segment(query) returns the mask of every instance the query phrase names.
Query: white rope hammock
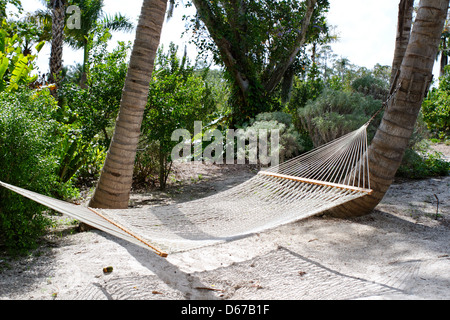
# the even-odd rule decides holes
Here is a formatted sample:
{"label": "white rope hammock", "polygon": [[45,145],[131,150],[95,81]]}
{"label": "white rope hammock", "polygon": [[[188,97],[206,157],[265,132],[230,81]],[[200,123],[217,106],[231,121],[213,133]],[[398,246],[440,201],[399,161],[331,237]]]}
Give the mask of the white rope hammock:
{"label": "white rope hammock", "polygon": [[52,209],[120,238],[152,250],[164,258],[170,253],[183,251],[233,240],[309,217],[358,198],[371,194],[369,175],[367,132],[369,122],[359,129],[305,154],[274,167],[261,171],[253,178],[231,189],[205,198],[176,205],[139,209],[109,210],[86,208],[55,199],[0,182],[0,185]]}

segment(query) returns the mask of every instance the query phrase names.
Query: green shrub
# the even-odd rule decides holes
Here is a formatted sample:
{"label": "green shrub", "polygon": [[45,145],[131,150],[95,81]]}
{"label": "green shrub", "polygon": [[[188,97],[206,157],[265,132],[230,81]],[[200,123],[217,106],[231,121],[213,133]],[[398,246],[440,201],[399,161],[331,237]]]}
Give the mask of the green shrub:
{"label": "green shrub", "polygon": [[437,138],[444,140],[450,138],[450,66],[446,66],[444,75],[439,78],[439,85],[431,90],[422,105],[422,111],[424,120],[432,134]]}
{"label": "green shrub", "polygon": [[112,52],[108,52],[106,42],[101,41],[94,44],[89,62],[90,66],[87,81],[87,88],[82,88],[76,83],[66,81],[58,91],[63,104],[58,113],[58,121],[66,125],[66,131],[61,143],[59,158],[60,165],[59,172],[60,179],[64,182],[76,177],[79,182],[88,182],[94,180],[99,173],[112,136],[112,129],[119,110],[121,98],[127,70],[127,53],[130,47],[120,42]]}
{"label": "green shrub", "polygon": [[312,147],[308,138],[298,132],[293,124],[292,117],[290,114],[279,112],[273,112],[271,113],[262,113],[257,115],[256,118],[246,130],[252,130],[257,133],[261,130],[267,130],[269,134],[268,139],[269,145],[267,150],[271,150],[272,146],[270,144],[270,130],[279,130],[280,136],[279,146],[280,162],[286,161],[306,151]]}
{"label": "green shrub", "polygon": [[[0,18],[0,92],[13,92],[17,90],[22,86],[27,85],[33,82],[37,79],[37,75],[32,75],[32,72],[35,67],[34,62],[37,56],[25,53],[24,53],[23,46],[26,41],[22,35],[17,33],[17,24],[12,21],[8,21]],[[42,49],[44,42],[40,42],[35,48],[38,52]]]}
{"label": "green shrub", "polygon": [[[57,122],[53,120],[56,109],[56,102],[47,91],[20,91],[13,93],[0,95],[0,180],[4,182],[47,195],[66,197],[73,196],[73,190],[67,185],[61,185],[56,174],[59,165],[54,151],[59,142],[60,126]],[[10,251],[21,251],[32,248],[36,244],[36,240],[45,230],[50,221],[43,215],[44,208],[35,203],[5,189],[0,187],[0,242]]]}
{"label": "green shrub", "polygon": [[272,112],[270,113],[261,113],[256,116],[256,121],[275,121],[279,123],[281,123],[288,127],[292,125],[293,121],[292,120],[292,115],[282,112]]}
{"label": "green shrub", "polygon": [[316,99],[323,91],[325,87],[325,83],[319,75],[319,72],[315,63],[309,71],[308,75],[305,79],[301,79],[295,76],[294,78],[290,95],[290,100],[285,106],[284,111],[292,115],[292,120],[297,130],[302,130],[300,121],[298,117],[298,110],[305,107],[308,101],[312,101]]}
{"label": "green shrub", "polygon": [[389,89],[387,87],[385,83],[382,79],[378,79],[371,75],[366,75],[361,77],[354,80],[351,85],[352,89],[356,92],[362,93],[366,96],[371,96],[375,99],[384,101],[387,97],[389,93]]}
{"label": "green shrub", "polygon": [[[153,157],[138,155],[137,160],[142,160],[149,164],[158,163],[159,169],[144,168],[149,172],[158,172],[160,188],[164,190],[172,166],[171,151],[179,143],[172,140],[172,133],[178,129],[187,129],[190,133],[194,132],[194,121],[211,121],[210,115],[214,107],[211,92],[206,85],[204,78],[197,73],[194,67],[190,65],[186,57],[181,58],[177,57],[177,47],[171,42],[168,52],[164,53],[162,48],[158,51],[153,78],[150,84],[147,108],[144,117],[142,127],[143,137],[141,143],[141,149],[147,150],[154,149],[156,141],[159,145],[158,158],[155,162]],[[135,172],[135,177],[143,173]],[[141,162],[138,166],[145,165]]]}
{"label": "green shrub", "polygon": [[[305,107],[298,110],[299,117],[303,127],[309,134],[313,142],[315,147],[319,146],[335,139],[357,129],[367,122],[371,117],[381,106],[381,101],[375,100],[370,96],[367,97],[360,93],[354,93],[350,92],[325,89],[321,95],[315,101],[309,101]],[[373,135],[373,125],[369,134]],[[374,123],[376,127],[379,117]]]}
{"label": "green shrub", "polygon": [[437,138],[442,139],[446,139],[450,138],[450,73],[448,68],[444,76],[440,78],[439,87],[432,89],[422,105],[422,110],[424,121],[425,121],[430,132]]}
{"label": "green shrub", "polygon": [[430,149],[430,142],[429,138],[430,134],[424,121],[422,113],[419,113],[417,121],[415,125],[414,131],[410,140],[408,147],[405,152],[401,165],[396,174],[397,177],[413,179],[419,179],[437,176],[444,176],[449,174],[450,167],[450,163],[445,161],[442,154]]}
{"label": "green shrub", "polygon": [[402,163],[398,170],[396,176],[413,179],[419,179],[431,177],[436,176],[445,176],[449,175],[450,171],[450,163],[442,159],[442,154],[438,152],[432,152],[420,150],[406,149],[404,157]]}
{"label": "green shrub", "polygon": [[149,186],[156,187],[159,181],[160,173],[160,164],[159,149],[160,151],[159,141],[144,141],[140,147],[137,153],[135,162],[133,179],[133,183],[138,187],[145,186],[143,187]]}

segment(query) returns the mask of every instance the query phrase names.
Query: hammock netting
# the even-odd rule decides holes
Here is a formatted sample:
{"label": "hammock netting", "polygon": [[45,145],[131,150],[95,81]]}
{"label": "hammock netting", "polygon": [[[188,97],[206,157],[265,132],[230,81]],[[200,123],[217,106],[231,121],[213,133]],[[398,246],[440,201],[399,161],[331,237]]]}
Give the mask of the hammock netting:
{"label": "hammock netting", "polygon": [[261,171],[248,181],[225,191],[200,199],[175,205],[117,210],[93,209],[68,203],[0,182],[0,185],[48,207],[110,234],[151,250],[164,257],[171,253],[184,251],[234,240],[286,224],[310,217],[347,202],[366,196],[373,191],[370,189],[366,124],[359,129],[307,153],[279,165]]}

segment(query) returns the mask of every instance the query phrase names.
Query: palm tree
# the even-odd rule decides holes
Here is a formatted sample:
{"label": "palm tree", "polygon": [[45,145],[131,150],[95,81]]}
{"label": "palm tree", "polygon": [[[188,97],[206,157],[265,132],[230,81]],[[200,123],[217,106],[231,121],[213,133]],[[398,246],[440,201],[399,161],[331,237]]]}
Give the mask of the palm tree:
{"label": "palm tree", "polygon": [[[444,29],[441,36],[440,55],[440,77],[442,77],[445,73],[445,68],[448,64],[448,60],[449,50],[448,45],[450,44],[448,43],[450,36],[450,32],[449,17],[447,17],[447,19],[445,23]],[[436,58],[437,59],[439,58],[439,54]]]}
{"label": "palm tree", "polygon": [[104,2],[103,0],[71,0],[69,4],[78,6],[80,8],[81,16],[81,22],[80,24],[81,28],[66,29],[66,43],[75,50],[83,49],[83,61],[82,86],[86,82],[87,63],[89,56],[90,43],[92,39],[92,36],[98,24],[105,28],[109,29],[111,31],[123,31],[130,32],[134,26],[126,17],[118,13],[113,16],[108,16],[103,12]]}
{"label": "palm tree", "polygon": [[341,79],[343,83],[345,79],[346,70],[350,63],[350,60],[347,58],[341,57],[340,59],[336,61],[336,67],[338,71],[340,79]]}
{"label": "palm tree", "polygon": [[124,209],[128,207],[129,198],[131,187],[137,146],[139,141],[144,112],[147,102],[150,82],[159,43],[168,0],[144,0],[136,32],[136,36],[130,59],[129,68],[125,83],[120,109],[113,137],[97,187],[89,205],[90,207],[97,208]]}
{"label": "palm tree", "polygon": [[65,16],[65,10],[66,0],[50,0],[49,3],[51,7],[52,13],[52,33],[51,50],[49,70],[49,82],[58,84],[62,80],[58,78],[62,70],[64,34]]}
{"label": "palm tree", "polygon": [[411,32],[413,16],[414,8],[414,0],[401,0],[399,4],[398,23],[397,28],[396,45],[395,49],[393,62],[392,66],[391,79],[390,81],[391,85],[395,82],[395,80],[397,73],[400,69],[409,41]]}
{"label": "palm tree", "polygon": [[449,0],[421,0],[405,54],[402,60],[398,80],[401,86],[394,100],[389,104],[369,149],[369,157],[371,186],[374,191],[373,195],[362,198],[338,207],[330,211],[332,215],[340,217],[359,216],[370,213],[382,199],[392,183],[396,172],[401,163],[403,155],[412,134],[422,103],[432,79],[432,73],[436,55],[438,51],[441,36],[449,5]]}

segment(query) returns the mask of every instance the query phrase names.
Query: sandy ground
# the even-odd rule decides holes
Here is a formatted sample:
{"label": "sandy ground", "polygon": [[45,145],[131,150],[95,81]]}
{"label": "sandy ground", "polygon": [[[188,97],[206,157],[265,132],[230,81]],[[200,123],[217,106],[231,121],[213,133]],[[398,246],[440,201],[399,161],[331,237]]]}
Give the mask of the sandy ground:
{"label": "sandy ground", "polygon": [[[399,181],[393,184],[385,198],[372,214],[364,217],[344,220],[327,217],[316,217],[294,223],[229,243],[171,255],[164,260],[153,253],[98,231],[78,232],[68,218],[60,218],[60,225],[47,238],[44,244],[30,256],[16,260],[0,257],[0,300],[16,299],[21,300],[69,300],[144,299],[148,300],[221,299],[271,300],[300,299],[310,300],[335,299],[450,299],[450,177],[413,181]],[[184,173],[192,183],[172,186],[167,192],[134,192],[131,204],[137,206],[163,205],[179,201],[186,201],[211,194],[240,183],[255,174],[255,170],[243,166],[233,167],[202,166],[195,169],[196,174]],[[440,150],[449,156],[448,148],[439,145]],[[112,267],[112,272],[104,273],[105,267]],[[438,212],[436,196],[439,200]]]}

